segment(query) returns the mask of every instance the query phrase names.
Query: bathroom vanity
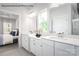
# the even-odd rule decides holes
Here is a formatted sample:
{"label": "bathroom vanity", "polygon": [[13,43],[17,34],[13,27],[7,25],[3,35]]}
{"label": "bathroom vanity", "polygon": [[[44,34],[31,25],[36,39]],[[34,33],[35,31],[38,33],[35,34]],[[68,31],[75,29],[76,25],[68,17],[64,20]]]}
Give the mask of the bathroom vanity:
{"label": "bathroom vanity", "polygon": [[[23,47],[28,51],[33,53],[34,55],[39,56],[75,56],[79,55],[79,42],[78,38],[73,39],[73,38],[62,37],[54,36],[42,36],[39,38],[38,38],[34,35],[31,34],[29,35],[24,36],[26,37],[22,36],[22,47]],[[24,37],[24,38],[23,39],[23,37]]]}

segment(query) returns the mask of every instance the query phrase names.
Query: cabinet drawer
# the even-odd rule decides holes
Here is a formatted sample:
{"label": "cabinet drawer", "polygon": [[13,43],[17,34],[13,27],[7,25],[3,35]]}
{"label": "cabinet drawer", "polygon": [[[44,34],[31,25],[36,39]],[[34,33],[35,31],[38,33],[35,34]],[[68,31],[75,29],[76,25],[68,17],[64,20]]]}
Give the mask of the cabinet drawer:
{"label": "cabinet drawer", "polygon": [[42,39],[42,42],[51,46],[55,45],[54,44],[54,42],[52,40]]}
{"label": "cabinet drawer", "polygon": [[27,44],[28,42],[29,41],[24,39],[21,41]]}
{"label": "cabinet drawer", "polygon": [[[65,43],[55,42],[55,52],[58,52],[58,50],[60,50],[63,51],[63,54],[65,52],[69,53],[71,55],[71,54],[75,54],[75,46],[72,45],[69,45],[69,44],[64,44]],[[59,51],[60,52],[60,51]]]}
{"label": "cabinet drawer", "polygon": [[26,35],[22,35],[22,39],[27,40],[28,40],[28,36]]}
{"label": "cabinet drawer", "polygon": [[32,38],[31,40],[31,44],[35,44],[36,47],[40,47],[41,45],[41,39]]}
{"label": "cabinet drawer", "polygon": [[34,42],[37,40],[34,38],[30,38],[31,41]]}
{"label": "cabinet drawer", "polygon": [[36,46],[39,47],[43,44],[42,43],[41,39],[36,39]]}

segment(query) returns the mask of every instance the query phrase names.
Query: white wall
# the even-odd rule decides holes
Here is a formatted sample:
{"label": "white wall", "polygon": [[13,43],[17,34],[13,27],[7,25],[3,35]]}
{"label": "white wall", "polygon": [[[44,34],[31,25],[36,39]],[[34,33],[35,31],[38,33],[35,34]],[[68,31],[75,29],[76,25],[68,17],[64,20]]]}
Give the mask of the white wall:
{"label": "white wall", "polygon": [[36,17],[33,17],[31,18],[25,14],[23,16],[24,19],[21,21],[21,27],[22,25],[21,29],[22,27],[21,32],[22,34],[26,34],[30,32],[28,31],[35,31],[36,27]]}
{"label": "white wall", "polygon": [[64,34],[71,34],[71,4],[66,4],[62,5],[58,7],[52,8],[50,11],[50,16],[52,21],[53,19],[53,21],[52,24],[53,22],[52,27],[52,31],[55,32],[59,33],[60,32],[64,32]]}
{"label": "white wall", "polygon": [[[18,9],[10,7],[7,7],[3,8],[5,7],[0,7],[0,10],[10,13],[16,14],[17,15],[21,15],[22,12],[18,11]],[[17,19],[16,22],[16,24],[20,25],[18,23],[18,21],[19,19]],[[15,25],[18,27],[19,27],[19,26]]]}

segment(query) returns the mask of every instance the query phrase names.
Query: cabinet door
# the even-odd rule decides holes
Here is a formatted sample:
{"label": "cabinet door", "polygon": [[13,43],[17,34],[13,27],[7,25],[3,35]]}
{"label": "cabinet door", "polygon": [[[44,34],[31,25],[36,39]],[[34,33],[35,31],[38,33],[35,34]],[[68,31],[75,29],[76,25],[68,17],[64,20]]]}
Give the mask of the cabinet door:
{"label": "cabinet door", "polygon": [[53,41],[45,40],[44,38],[43,42],[42,51],[43,56],[53,56],[54,54],[54,46]]}
{"label": "cabinet door", "polygon": [[36,44],[35,43],[31,43],[31,51],[35,56],[36,54],[36,46],[35,48]]}
{"label": "cabinet door", "polygon": [[28,41],[29,43],[28,36],[27,35],[22,35],[22,46],[27,50],[29,50],[29,48]]}
{"label": "cabinet door", "polygon": [[36,39],[36,55],[38,56],[42,56],[42,43],[41,39]]}
{"label": "cabinet door", "polygon": [[47,45],[48,44],[43,44],[43,49],[42,47],[43,51],[42,49],[43,54],[42,52],[43,56],[53,56],[54,54],[53,50],[53,46]]}
{"label": "cabinet door", "polygon": [[38,56],[41,56],[41,38],[40,40],[35,38],[31,38],[30,43],[30,48],[32,53]]}
{"label": "cabinet door", "polygon": [[76,56],[79,56],[79,46],[76,46]]}
{"label": "cabinet door", "polygon": [[55,55],[58,56],[74,56],[75,54],[75,46],[71,45],[58,42],[55,42]]}
{"label": "cabinet door", "polygon": [[33,38],[30,38],[30,49],[32,53],[36,55],[36,45],[35,41],[37,41]]}

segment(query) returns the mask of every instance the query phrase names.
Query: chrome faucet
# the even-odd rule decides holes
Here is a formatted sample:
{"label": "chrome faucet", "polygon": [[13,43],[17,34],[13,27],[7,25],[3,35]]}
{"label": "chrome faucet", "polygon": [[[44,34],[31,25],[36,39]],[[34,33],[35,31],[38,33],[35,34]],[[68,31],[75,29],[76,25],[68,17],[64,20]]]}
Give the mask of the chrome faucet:
{"label": "chrome faucet", "polygon": [[58,33],[58,37],[63,37],[64,32],[60,33]]}

